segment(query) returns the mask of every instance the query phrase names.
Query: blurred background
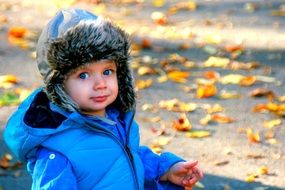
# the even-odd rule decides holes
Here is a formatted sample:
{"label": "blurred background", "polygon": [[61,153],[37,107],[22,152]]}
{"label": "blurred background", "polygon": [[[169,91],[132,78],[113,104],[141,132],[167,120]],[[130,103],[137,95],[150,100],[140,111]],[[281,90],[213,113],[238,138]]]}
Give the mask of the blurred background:
{"label": "blurred background", "polygon": [[188,160],[197,159],[206,176],[195,187],[195,189],[218,190],[274,190],[285,189],[285,127],[284,123],[285,113],[285,0],[187,0],[181,1],[171,0],[60,0],[41,1],[37,0],[0,0],[0,142],[0,190],[23,190],[30,189],[31,179],[25,170],[25,166],[17,160],[4,143],[2,133],[9,117],[15,110],[20,102],[33,90],[43,84],[35,64],[35,49],[38,37],[42,29],[58,10],[71,7],[83,8],[109,19],[120,26],[129,33],[131,42],[131,64],[134,74],[138,101],[136,119],[140,125],[142,144],[149,145],[155,152],[172,151]]}

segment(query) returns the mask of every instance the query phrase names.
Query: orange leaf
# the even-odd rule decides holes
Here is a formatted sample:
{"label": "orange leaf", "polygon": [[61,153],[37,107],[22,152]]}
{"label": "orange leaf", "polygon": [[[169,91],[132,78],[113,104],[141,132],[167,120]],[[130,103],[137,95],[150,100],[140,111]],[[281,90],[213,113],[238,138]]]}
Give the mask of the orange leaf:
{"label": "orange leaf", "polygon": [[249,76],[242,78],[239,83],[241,86],[252,86],[256,81],[256,77],[252,76]]}
{"label": "orange leaf", "polygon": [[231,123],[235,120],[233,118],[226,116],[222,114],[213,114],[211,118],[213,121],[220,123]]}
{"label": "orange leaf", "polygon": [[8,35],[15,38],[23,38],[25,36],[28,31],[25,27],[21,27],[20,26],[16,27],[11,27],[8,32]]}
{"label": "orange leaf", "polygon": [[159,25],[163,25],[167,24],[167,18],[165,14],[161,12],[153,12],[151,15],[151,17],[154,22],[155,23]]}
{"label": "orange leaf", "polygon": [[252,129],[250,128],[248,128],[246,132],[247,132],[247,136],[249,141],[253,143],[260,143],[261,139],[260,141],[260,137],[259,133],[254,133]]}
{"label": "orange leaf", "polygon": [[167,75],[169,79],[175,82],[183,83],[187,82],[187,79],[190,75],[190,73],[185,71],[172,71],[167,74]]}
{"label": "orange leaf", "polygon": [[216,95],[217,91],[217,89],[215,85],[213,84],[206,84],[204,85],[199,85],[196,91],[196,97],[199,98],[208,98]]}
{"label": "orange leaf", "polygon": [[173,122],[173,128],[174,128],[179,131],[189,131],[192,127],[192,126],[187,117],[185,113],[184,113],[182,114],[181,114],[179,119],[178,120]]}
{"label": "orange leaf", "polygon": [[203,74],[206,79],[217,81],[220,77],[220,74],[218,72],[214,71],[205,71],[207,72],[203,72],[205,73]]}
{"label": "orange leaf", "polygon": [[147,88],[151,86],[153,82],[152,79],[149,79],[145,80],[137,80],[135,83],[136,88],[139,89],[143,89]]}

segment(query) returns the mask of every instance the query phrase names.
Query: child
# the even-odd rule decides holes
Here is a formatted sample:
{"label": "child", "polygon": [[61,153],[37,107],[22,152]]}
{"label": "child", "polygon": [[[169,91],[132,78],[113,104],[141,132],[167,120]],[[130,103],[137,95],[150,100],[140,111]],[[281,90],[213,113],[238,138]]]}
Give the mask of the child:
{"label": "child", "polygon": [[139,137],[138,126],[134,120],[135,96],[133,85],[133,79],[129,67],[129,42],[126,33],[112,23],[83,10],[77,9],[62,10],[50,21],[44,29],[39,39],[37,49],[37,61],[39,70],[44,80],[44,88],[37,89],[22,103],[10,119],[5,130],[4,137],[10,148],[23,162],[27,163],[27,168],[33,179],[32,189],[79,190],[95,189],[114,190],[120,189],[135,190],[148,189],[152,190],[159,189],[190,189],[203,175],[197,165],[197,161],[187,162],[171,153],[154,154],[149,148],[139,145]]}

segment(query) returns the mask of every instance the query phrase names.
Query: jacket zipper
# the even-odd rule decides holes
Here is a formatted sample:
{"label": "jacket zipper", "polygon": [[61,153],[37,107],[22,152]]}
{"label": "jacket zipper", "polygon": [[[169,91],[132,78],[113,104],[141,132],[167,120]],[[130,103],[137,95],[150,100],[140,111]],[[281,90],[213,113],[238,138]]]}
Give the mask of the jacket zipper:
{"label": "jacket zipper", "polygon": [[[104,135],[111,137],[116,143],[120,145],[120,146],[124,151],[125,155],[127,155],[128,161],[131,167],[131,170],[134,177],[136,189],[139,190],[139,185],[137,175],[135,168],[135,166],[134,159],[129,146],[128,144],[129,144],[130,126],[128,126],[128,132],[126,140],[126,145],[122,144],[121,142],[115,135],[108,131],[103,128],[100,127],[100,130],[99,128],[95,128],[88,123],[86,123],[88,127],[89,128],[102,134],[106,134]],[[135,116],[132,116],[132,120],[133,118]]]}

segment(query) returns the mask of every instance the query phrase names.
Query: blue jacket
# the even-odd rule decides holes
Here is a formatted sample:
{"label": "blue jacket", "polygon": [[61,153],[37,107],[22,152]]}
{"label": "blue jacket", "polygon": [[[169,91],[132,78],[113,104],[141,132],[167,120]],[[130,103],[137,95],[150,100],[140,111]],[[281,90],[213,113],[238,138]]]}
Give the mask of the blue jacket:
{"label": "blue jacket", "polygon": [[135,112],[129,112],[121,115],[118,110],[110,108],[107,112],[110,119],[98,118],[93,118],[84,116],[77,112],[66,112],[58,107],[50,103],[45,94],[41,89],[37,89],[23,102],[9,120],[4,133],[4,139],[14,154],[22,161],[27,163],[27,167],[33,178],[33,182],[32,189],[58,189],[65,190],[80,189],[84,190],[89,189],[102,189],[106,190],[121,189],[132,189],[136,190],[147,189],[183,189],[167,182],[161,183],[159,179],[171,166],[182,159],[170,153],[164,153],[160,155],[155,154],[148,148],[144,146],[139,146],[139,127],[133,119]]}

